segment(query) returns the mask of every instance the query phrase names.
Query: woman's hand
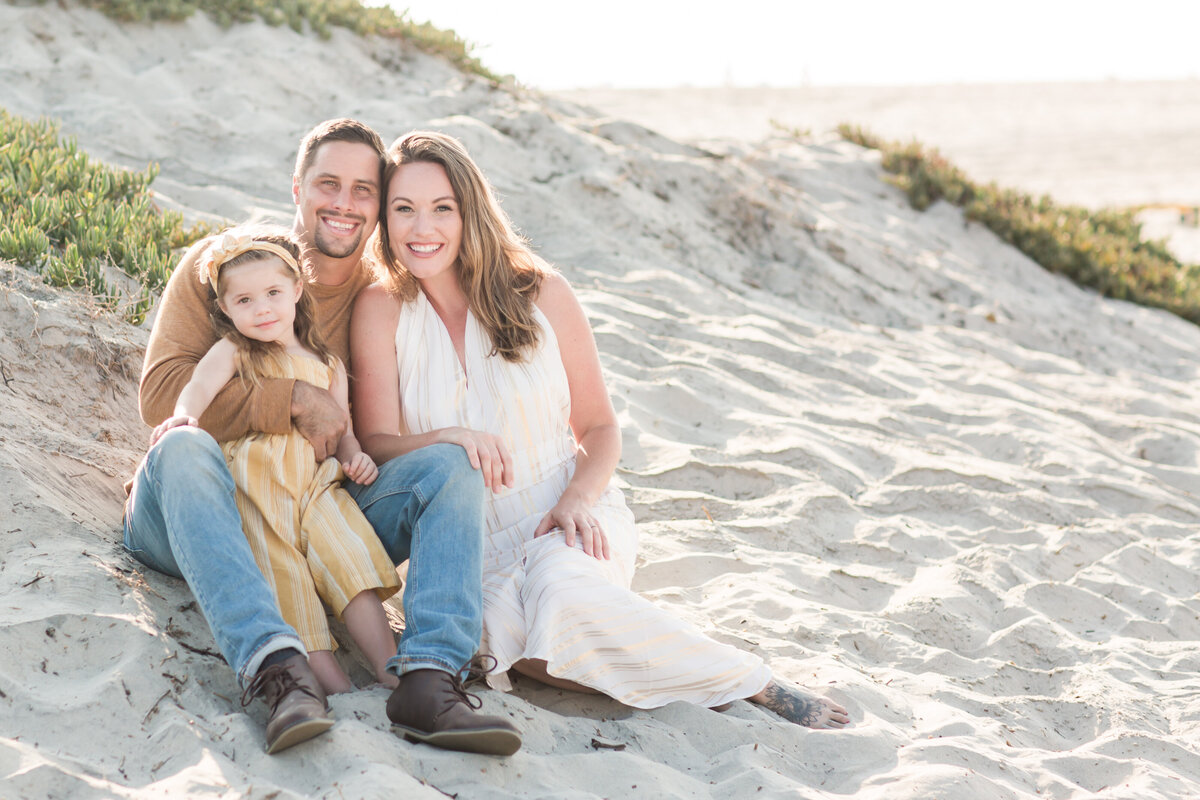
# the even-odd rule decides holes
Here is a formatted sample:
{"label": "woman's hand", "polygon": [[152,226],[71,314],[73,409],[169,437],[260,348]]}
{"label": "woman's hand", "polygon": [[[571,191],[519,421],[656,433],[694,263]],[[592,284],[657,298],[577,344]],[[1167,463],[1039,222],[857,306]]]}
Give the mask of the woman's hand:
{"label": "woman's hand", "polygon": [[500,437],[488,433],[459,427],[441,429],[437,438],[440,442],[457,444],[465,449],[472,467],[480,470],[486,487],[496,494],[504,488],[511,488],[514,484],[513,464],[511,456]]}
{"label": "woman's hand", "polygon": [[378,469],[374,461],[364,452],[360,451],[342,464],[343,470],[348,478],[362,485],[368,485],[374,482],[378,475]]}
{"label": "woman's hand", "polygon": [[576,535],[580,538],[584,552],[598,559],[611,559],[609,543],[605,534],[598,521],[591,513],[589,505],[578,499],[564,494],[556,505],[543,518],[535,530],[534,537],[540,537],[558,528],[562,530],[568,547],[574,547]]}
{"label": "woman's hand", "polygon": [[176,427],[188,426],[197,427],[199,424],[197,418],[186,415],[174,415],[165,420],[153,429],[150,438],[150,446],[152,447],[169,430]]}

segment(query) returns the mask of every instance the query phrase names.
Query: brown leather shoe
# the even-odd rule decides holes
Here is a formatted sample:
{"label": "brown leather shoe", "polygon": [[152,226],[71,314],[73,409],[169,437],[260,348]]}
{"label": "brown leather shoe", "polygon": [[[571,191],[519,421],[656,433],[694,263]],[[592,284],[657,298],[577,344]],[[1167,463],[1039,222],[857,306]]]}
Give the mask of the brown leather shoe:
{"label": "brown leather shoe", "polygon": [[270,667],[260,670],[242,695],[242,705],[247,706],[254,697],[261,696],[268,705],[269,715],[266,727],[266,753],[273,754],[314,737],[327,730],[335,723],[329,715],[325,694],[303,655],[298,654]]}
{"label": "brown leather shoe", "polygon": [[445,749],[494,755],[511,755],[520,748],[522,740],[515,726],[504,718],[479,714],[474,711],[481,706],[481,701],[464,690],[460,676],[434,669],[423,669],[405,673],[399,677],[400,683],[387,700],[386,711],[394,729],[401,730],[408,741],[427,743]]}

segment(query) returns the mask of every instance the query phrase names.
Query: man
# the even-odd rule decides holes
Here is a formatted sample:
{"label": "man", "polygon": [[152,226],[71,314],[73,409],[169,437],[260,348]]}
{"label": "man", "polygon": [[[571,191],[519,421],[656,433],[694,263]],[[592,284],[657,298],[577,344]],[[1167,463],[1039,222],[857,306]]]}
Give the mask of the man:
{"label": "man", "polygon": [[[267,751],[272,754],[322,733],[332,725],[323,691],[310,669],[299,637],[282,619],[269,583],[258,569],[242,530],[234,499],[234,485],[218,443],[250,432],[287,433],[293,426],[312,443],[318,462],[332,455],[348,421],[330,392],[301,381],[270,379],[255,387],[235,379],[213,400],[197,427],[171,429],[149,452],[134,478],[126,511],[125,545],[144,564],[188,582],[221,650],[250,697],[262,696],[268,704]],[[481,585],[483,482],[460,447],[439,444],[384,463],[373,485],[349,487],[395,563],[410,560],[404,599],[406,628],[389,668],[401,681],[387,702],[387,714],[408,738],[452,749],[508,755],[520,747],[520,735],[508,720],[474,713],[459,677],[479,645],[482,623]],[[340,118],[317,125],[301,142],[293,178],[294,230],[309,250],[315,278],[305,289],[316,301],[319,326],[331,351],[349,365],[349,319],[355,295],[372,280],[360,259],[379,216],[384,148],[378,134],[360,122]],[[196,363],[216,341],[209,317],[209,288],[200,282],[195,263],[208,244],[201,241],[186,254],[169,280],[146,354],[139,392],[142,419],[153,427],[170,414]]]}

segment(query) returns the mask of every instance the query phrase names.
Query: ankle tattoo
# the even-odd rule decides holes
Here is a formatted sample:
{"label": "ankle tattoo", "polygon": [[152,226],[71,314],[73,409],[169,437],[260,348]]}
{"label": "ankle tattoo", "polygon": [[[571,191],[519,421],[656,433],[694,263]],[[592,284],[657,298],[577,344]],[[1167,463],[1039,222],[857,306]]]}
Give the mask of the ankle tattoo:
{"label": "ankle tattoo", "polygon": [[822,706],[815,697],[810,696],[773,682],[765,691],[766,700],[763,705],[791,722],[808,727],[815,727],[821,718]]}

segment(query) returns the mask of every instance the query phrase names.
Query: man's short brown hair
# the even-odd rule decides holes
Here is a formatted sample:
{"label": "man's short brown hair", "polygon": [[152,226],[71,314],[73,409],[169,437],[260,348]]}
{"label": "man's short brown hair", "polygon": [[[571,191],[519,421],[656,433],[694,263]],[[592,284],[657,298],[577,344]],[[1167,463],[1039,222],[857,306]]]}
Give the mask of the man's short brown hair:
{"label": "man's short brown hair", "polygon": [[371,128],[365,124],[349,118],[341,118],[326,121],[319,124],[306,134],[302,140],[298,150],[294,174],[296,178],[302,180],[306,172],[311,166],[321,145],[330,142],[347,142],[364,144],[375,150],[379,157],[381,171],[385,158],[385,149],[380,136]]}

